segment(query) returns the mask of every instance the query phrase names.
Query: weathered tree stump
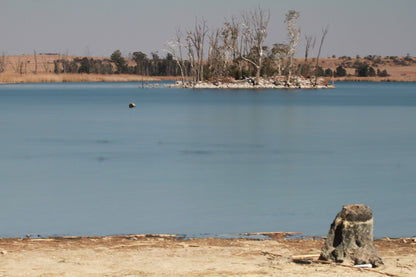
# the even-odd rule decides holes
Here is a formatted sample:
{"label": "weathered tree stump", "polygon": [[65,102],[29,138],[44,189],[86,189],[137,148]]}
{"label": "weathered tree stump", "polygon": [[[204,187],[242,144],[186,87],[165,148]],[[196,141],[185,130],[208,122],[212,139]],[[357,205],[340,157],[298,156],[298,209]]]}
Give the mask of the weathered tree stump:
{"label": "weathered tree stump", "polygon": [[371,209],[363,204],[356,204],[343,206],[342,212],[339,212],[331,225],[326,241],[321,251],[320,260],[333,261],[333,262],[357,265],[362,264],[371,264],[374,268],[383,264],[382,260],[378,255],[373,240],[373,218]]}

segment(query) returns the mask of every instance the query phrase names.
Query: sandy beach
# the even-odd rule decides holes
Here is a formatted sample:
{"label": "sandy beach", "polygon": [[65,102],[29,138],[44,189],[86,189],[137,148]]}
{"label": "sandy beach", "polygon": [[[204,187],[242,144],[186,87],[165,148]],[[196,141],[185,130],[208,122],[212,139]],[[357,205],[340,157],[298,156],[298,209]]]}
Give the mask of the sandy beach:
{"label": "sandy beach", "polygon": [[167,235],[128,235],[124,236],[47,238],[16,238],[0,239],[0,276],[416,276],[416,243],[414,238],[404,239],[391,239],[387,238],[375,241],[376,248],[386,265],[377,268],[361,269],[344,265],[320,263],[317,259],[324,241],[323,239],[303,238],[293,238],[276,235],[270,239],[254,239],[248,238],[226,239],[213,238],[191,239],[183,239]]}

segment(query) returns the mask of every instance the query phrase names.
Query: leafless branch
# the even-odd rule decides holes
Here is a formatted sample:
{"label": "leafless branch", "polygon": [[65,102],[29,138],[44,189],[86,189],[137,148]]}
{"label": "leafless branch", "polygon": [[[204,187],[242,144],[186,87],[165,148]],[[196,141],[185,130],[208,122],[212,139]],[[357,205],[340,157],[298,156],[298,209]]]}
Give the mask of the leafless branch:
{"label": "leafless branch", "polygon": [[259,6],[257,9],[242,13],[242,25],[243,35],[242,35],[244,43],[246,46],[241,54],[241,58],[247,62],[253,65],[256,69],[256,84],[260,83],[259,82],[260,74],[262,68],[264,55],[264,46],[265,40],[267,36],[267,30],[270,18],[270,10],[264,10]]}
{"label": "leafless branch", "polygon": [[328,24],[323,30],[322,28],[322,34],[320,44],[316,61],[316,65],[315,82],[315,87],[317,84],[318,75],[319,63],[319,59],[321,52],[322,46],[329,29],[329,28]]}

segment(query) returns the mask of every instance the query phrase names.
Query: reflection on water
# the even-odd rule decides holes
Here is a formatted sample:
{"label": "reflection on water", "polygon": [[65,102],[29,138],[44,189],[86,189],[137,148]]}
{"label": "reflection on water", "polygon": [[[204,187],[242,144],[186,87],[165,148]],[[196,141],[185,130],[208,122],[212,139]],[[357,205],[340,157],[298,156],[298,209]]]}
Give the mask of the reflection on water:
{"label": "reflection on water", "polygon": [[[414,210],[416,146],[416,131],[413,120],[416,110],[416,84],[359,83],[340,83],[335,90],[252,91],[244,90],[233,91],[188,90],[159,88],[142,90],[137,83],[98,83],[94,84],[34,84],[0,86],[0,183],[2,190],[0,197],[0,236],[21,236],[31,234],[101,235],[135,233],[171,233],[191,235],[216,235],[238,233],[277,231],[300,231],[312,235],[325,235],[332,220],[344,204],[365,203],[373,209],[376,236],[412,236],[416,226],[415,216],[407,211]],[[136,102],[136,109],[128,109],[129,102]]]}

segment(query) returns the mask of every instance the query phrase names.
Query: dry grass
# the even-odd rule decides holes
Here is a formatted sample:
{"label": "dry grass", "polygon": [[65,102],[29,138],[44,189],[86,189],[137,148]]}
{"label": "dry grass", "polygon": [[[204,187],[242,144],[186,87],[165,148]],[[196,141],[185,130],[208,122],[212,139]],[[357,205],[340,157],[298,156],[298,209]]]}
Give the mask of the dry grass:
{"label": "dry grass", "polygon": [[41,83],[64,82],[119,82],[142,81],[155,81],[170,80],[175,78],[163,77],[156,77],[135,75],[123,74],[114,74],[110,75],[98,74],[64,74],[46,73],[32,74],[34,73],[27,74],[23,74],[10,73],[6,74],[0,74],[0,83],[6,83],[10,84],[17,83]]}

